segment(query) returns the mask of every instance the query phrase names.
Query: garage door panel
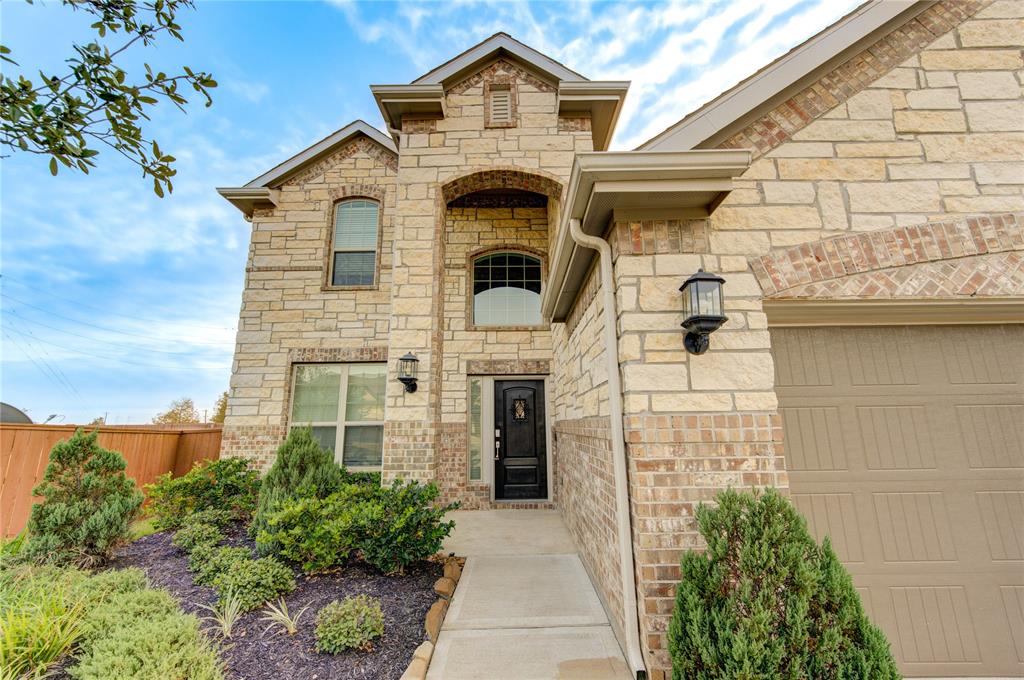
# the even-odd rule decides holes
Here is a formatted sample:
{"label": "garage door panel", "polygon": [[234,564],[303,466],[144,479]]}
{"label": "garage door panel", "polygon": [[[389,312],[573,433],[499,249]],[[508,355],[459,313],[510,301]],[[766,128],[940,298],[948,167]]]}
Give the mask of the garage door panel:
{"label": "garage door panel", "polygon": [[793,499],[817,539],[829,535],[839,557],[847,565],[869,614],[888,636],[900,667],[907,676],[1018,676],[1024,673],[1024,382],[1024,326],[782,329],[772,330],[787,461]]}

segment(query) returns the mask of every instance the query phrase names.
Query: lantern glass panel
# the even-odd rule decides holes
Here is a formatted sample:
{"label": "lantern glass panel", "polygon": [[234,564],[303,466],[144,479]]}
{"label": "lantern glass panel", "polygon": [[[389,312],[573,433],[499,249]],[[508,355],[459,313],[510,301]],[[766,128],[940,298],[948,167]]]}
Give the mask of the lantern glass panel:
{"label": "lantern glass panel", "polygon": [[683,318],[688,319],[692,314],[691,295],[692,297],[692,283],[684,286],[682,290],[683,306]]}
{"label": "lantern glass panel", "polygon": [[415,372],[416,360],[410,359],[400,359],[399,366],[399,376],[403,378],[410,378],[415,376]]}
{"label": "lantern glass panel", "polygon": [[702,316],[715,315],[719,313],[715,311],[716,298],[715,291],[715,282],[709,281],[698,281],[696,284],[698,300],[697,301],[699,313]]}

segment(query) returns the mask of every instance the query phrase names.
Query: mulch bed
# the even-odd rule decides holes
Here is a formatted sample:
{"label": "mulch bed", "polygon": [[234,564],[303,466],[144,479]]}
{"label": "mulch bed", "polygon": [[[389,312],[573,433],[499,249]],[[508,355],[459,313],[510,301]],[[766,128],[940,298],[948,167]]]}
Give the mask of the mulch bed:
{"label": "mulch bed", "polygon": [[[267,629],[269,623],[261,620],[263,609],[257,609],[243,615],[229,640],[222,640],[217,628],[207,631],[211,638],[221,642],[221,655],[229,678],[233,680],[253,680],[291,678],[320,679],[398,680],[408,665],[417,646],[425,640],[424,619],[436,597],[432,585],[443,574],[443,564],[425,561],[409,568],[403,576],[384,576],[363,565],[350,566],[337,573],[309,576],[296,571],[297,588],[285,597],[291,616],[309,604],[299,623],[299,631],[293,636]],[[201,618],[210,615],[199,605],[212,605],[217,599],[214,589],[193,584],[185,552],[171,544],[172,531],[146,536],[123,548],[110,566],[114,568],[138,567],[145,570],[153,586],[164,588],[180,601],[184,610]],[[385,618],[384,636],[374,641],[374,649],[370,652],[352,650],[336,655],[318,653],[315,649],[314,627],[317,611],[331,601],[359,593],[380,598]],[[228,532],[225,544],[255,548],[240,524]]]}

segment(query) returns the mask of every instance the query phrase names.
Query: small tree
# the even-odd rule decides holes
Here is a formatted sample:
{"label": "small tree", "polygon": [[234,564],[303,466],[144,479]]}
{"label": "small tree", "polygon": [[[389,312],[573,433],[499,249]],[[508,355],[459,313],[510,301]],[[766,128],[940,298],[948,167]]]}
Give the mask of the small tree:
{"label": "small tree", "polygon": [[826,540],[820,548],[807,530],[806,522],[784,497],[772,489],[758,495],[729,491],[719,494],[717,507],[701,505],[696,512],[699,528],[707,543],[706,553],[688,552],[683,557],[675,611],[668,631],[674,680],[702,680],[764,678],[813,678],[817,680],[887,679],[900,677],[885,637],[867,618],[851,579]]}
{"label": "small tree", "polygon": [[152,421],[155,424],[180,424],[197,423],[201,422],[200,415],[194,404],[192,399],[187,397],[172,401],[168,408],[168,410],[155,416]]}
{"label": "small tree", "polygon": [[224,423],[226,417],[228,401],[228,392],[224,391],[217,400],[214,407],[214,414],[211,419],[211,422],[216,423]]}
{"label": "small tree", "polygon": [[129,528],[143,501],[143,494],[136,489],[134,481],[125,475],[126,462],[119,453],[99,447],[96,432],[86,434],[79,428],[69,440],[58,442],[51,451],[49,463],[44,473],[43,482],[33,490],[33,495],[43,497],[43,502],[33,505],[28,526],[29,538],[25,551],[26,557],[35,561],[91,567],[106,561],[115,547],[129,536]]}
{"label": "small tree", "polygon": [[[254,536],[268,527],[267,520],[285,501],[303,497],[325,497],[337,490],[345,481],[345,472],[334,460],[331,452],[322,448],[313,437],[310,427],[293,428],[285,441],[278,447],[275,461],[261,484],[257,506],[251,529]],[[264,545],[265,549],[274,550],[274,545]]]}

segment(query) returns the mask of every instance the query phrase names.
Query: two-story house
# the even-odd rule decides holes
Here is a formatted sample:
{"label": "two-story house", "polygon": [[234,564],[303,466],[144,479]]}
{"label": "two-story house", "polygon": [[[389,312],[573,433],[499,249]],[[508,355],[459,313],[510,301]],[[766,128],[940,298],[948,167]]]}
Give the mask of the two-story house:
{"label": "two-story house", "polygon": [[[669,666],[665,638],[681,551],[701,545],[692,511],[726,486],[786,488],[819,537],[828,533],[907,675],[1020,675],[1024,670],[1024,105],[1021,92],[1024,3],[948,0],[936,2],[869,2],[633,151],[608,151],[629,83],[593,81],[500,32],[408,84],[370,86],[382,114],[379,128],[357,120],[242,187],[218,190],[253,223],[222,455],[243,455],[266,467],[289,428],[307,424],[348,468],[382,470],[384,477],[429,480],[467,508],[559,508],[634,670],[659,678]],[[702,269],[723,278],[724,310],[690,308],[716,300],[684,282]],[[728,317],[719,330],[690,342],[681,326],[687,310]]]}

